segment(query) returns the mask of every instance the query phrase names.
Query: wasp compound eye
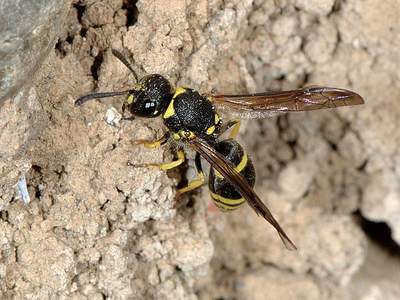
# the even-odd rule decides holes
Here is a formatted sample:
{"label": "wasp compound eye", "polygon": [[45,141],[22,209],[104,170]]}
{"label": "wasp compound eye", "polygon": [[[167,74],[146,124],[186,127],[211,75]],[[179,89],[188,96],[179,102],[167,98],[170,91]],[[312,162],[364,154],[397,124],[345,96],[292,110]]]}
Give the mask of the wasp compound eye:
{"label": "wasp compound eye", "polygon": [[138,116],[145,117],[155,117],[159,116],[162,112],[159,108],[158,102],[149,97],[146,93],[140,93],[134,97],[134,101],[131,105],[130,107],[131,109],[131,113]]}

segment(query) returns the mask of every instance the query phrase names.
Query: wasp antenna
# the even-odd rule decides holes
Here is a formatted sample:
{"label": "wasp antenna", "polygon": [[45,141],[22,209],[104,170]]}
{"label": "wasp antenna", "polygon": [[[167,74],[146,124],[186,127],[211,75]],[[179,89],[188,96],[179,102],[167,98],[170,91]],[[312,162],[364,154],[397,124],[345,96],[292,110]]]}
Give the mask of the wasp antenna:
{"label": "wasp antenna", "polygon": [[138,82],[138,77],[135,71],[132,66],[123,55],[122,53],[115,49],[112,49],[112,51],[113,55],[121,61],[131,72],[135,78],[136,82]]}
{"label": "wasp antenna", "polygon": [[119,92],[112,92],[94,93],[90,94],[83,96],[82,96],[76,100],[74,104],[75,106],[79,106],[88,101],[92,99],[101,98],[112,97],[116,96],[125,95],[129,93],[129,91],[123,91]]}

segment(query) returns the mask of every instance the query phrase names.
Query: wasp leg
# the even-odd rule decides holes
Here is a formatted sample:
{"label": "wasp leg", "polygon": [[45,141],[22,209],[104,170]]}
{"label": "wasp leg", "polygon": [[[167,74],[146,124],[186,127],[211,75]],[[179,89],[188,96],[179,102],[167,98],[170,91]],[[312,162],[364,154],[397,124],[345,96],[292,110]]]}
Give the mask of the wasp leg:
{"label": "wasp leg", "polygon": [[181,194],[188,192],[197,188],[204,184],[205,179],[201,164],[200,155],[199,153],[196,153],[195,160],[195,164],[197,172],[197,178],[191,181],[187,186],[180,189],[177,191]]}
{"label": "wasp leg", "polygon": [[203,185],[205,180],[204,175],[202,172],[197,174],[197,178],[193,180],[185,187],[179,189],[178,192],[181,194],[191,191],[198,188]]}
{"label": "wasp leg", "polygon": [[232,128],[229,138],[234,139],[236,138],[239,132],[241,121],[239,120],[231,120],[223,125],[221,129],[220,134],[221,135],[225,132],[231,128]]}
{"label": "wasp leg", "polygon": [[154,167],[158,168],[162,170],[169,170],[174,168],[182,164],[185,160],[185,156],[183,151],[182,150],[178,150],[180,151],[177,151],[177,155],[178,159],[176,160],[170,161],[172,162],[158,164],[154,163],[134,164],[129,164],[135,167]]}
{"label": "wasp leg", "polygon": [[157,164],[150,164],[150,165],[159,167],[162,170],[167,170],[172,169],[182,164],[185,160],[185,156],[183,151],[182,150],[178,150],[180,151],[177,151],[177,155],[178,159],[167,163]]}
{"label": "wasp leg", "polygon": [[150,149],[154,148],[157,148],[163,145],[168,141],[170,134],[171,133],[167,132],[159,139],[154,141],[148,140],[138,140],[134,141],[135,146],[136,145],[141,144],[145,145],[143,146]]}

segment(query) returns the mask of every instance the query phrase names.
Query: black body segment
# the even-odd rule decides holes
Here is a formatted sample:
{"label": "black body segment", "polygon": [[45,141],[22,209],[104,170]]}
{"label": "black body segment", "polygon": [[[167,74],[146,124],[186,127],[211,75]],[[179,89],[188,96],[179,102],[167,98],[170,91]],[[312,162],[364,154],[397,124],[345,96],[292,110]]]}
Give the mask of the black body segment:
{"label": "black body segment", "polygon": [[[211,167],[209,178],[209,188],[211,193],[211,197],[218,208],[224,211],[232,210],[237,208],[245,202],[245,200],[235,187],[230,183],[219,173],[212,168]],[[240,144],[236,141],[232,139],[226,139],[216,144],[215,149],[229,161],[235,169],[248,183],[252,187],[254,187],[255,181],[255,170],[252,161],[250,160]]]}
{"label": "black body segment", "polygon": [[177,88],[172,100],[168,108],[163,117],[164,118],[164,122],[168,129],[176,133],[183,131],[192,132],[197,135],[207,134],[207,131],[213,133],[217,133],[220,121],[218,117],[216,122],[216,112],[211,102],[205,97],[199,94],[198,92],[191,89],[183,88]]}

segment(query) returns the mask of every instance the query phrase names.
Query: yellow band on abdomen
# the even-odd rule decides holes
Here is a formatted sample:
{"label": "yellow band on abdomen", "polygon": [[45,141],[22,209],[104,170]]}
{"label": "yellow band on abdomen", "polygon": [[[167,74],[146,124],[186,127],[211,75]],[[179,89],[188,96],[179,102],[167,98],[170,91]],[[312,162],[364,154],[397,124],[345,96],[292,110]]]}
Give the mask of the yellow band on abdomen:
{"label": "yellow band on abdomen", "polygon": [[220,208],[226,210],[233,210],[239,208],[245,201],[243,197],[242,198],[236,199],[227,198],[217,194],[210,191],[211,196],[216,205]]}
{"label": "yellow band on abdomen", "polygon": [[[234,168],[239,174],[247,165],[248,161],[248,157],[247,153],[244,153],[242,159],[239,164],[235,167]],[[216,170],[214,170],[215,175],[220,178],[224,178],[220,172]]]}

